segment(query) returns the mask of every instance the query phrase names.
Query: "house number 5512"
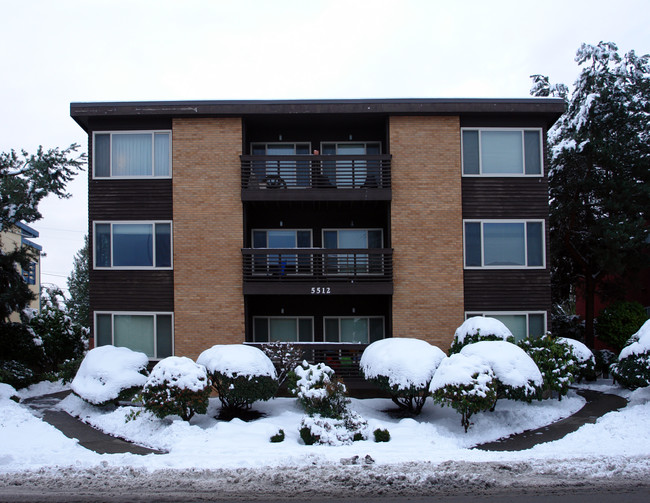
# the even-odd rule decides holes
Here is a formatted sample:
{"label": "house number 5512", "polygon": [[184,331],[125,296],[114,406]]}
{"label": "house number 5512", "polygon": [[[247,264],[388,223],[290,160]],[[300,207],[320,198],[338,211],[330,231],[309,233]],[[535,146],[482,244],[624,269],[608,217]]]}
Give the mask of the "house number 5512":
{"label": "house number 5512", "polygon": [[311,287],[311,294],[331,294],[331,287]]}

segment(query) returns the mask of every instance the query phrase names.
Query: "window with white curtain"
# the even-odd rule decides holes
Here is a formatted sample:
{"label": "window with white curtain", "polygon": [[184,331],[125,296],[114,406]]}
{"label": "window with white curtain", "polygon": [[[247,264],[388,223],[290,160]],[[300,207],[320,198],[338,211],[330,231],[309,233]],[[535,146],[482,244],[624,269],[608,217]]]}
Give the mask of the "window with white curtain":
{"label": "window with white curtain", "polygon": [[542,138],[540,129],[462,129],[462,163],[464,176],[542,176]]}
{"label": "window with white curtain", "polygon": [[513,221],[487,220],[485,221],[464,221],[464,236],[465,268],[545,268],[544,221]]}
{"label": "window with white curtain", "polygon": [[173,355],[173,315],[169,313],[137,313],[121,312],[117,313],[105,312],[95,312],[95,346],[111,345],[128,348],[134,351],[144,352],[151,359],[160,359]]}
{"label": "window with white curtain", "polygon": [[94,178],[133,178],[166,177],[171,176],[171,133],[167,131],[139,131],[137,132],[100,132],[94,133],[93,164],[93,172]]}

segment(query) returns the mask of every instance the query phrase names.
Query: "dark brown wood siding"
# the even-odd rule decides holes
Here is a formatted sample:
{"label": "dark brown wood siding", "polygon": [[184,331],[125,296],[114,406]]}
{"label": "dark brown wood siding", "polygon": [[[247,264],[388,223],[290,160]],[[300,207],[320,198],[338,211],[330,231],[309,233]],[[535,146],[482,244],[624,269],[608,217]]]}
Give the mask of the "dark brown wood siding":
{"label": "dark brown wood siding", "polygon": [[546,270],[465,270],[464,276],[465,296],[465,311],[550,311],[551,304],[550,273]]}
{"label": "dark brown wood siding", "polygon": [[173,216],[172,203],[172,179],[154,180],[103,180],[91,180],[89,188],[89,216],[91,221],[104,220],[171,220]]}
{"label": "dark brown wood siding", "polygon": [[462,181],[462,207],[463,219],[547,219],[549,210],[548,201],[548,183],[546,178],[520,177],[516,178],[464,177]]}
{"label": "dark brown wood siding", "polygon": [[114,270],[90,270],[90,305],[91,311],[145,311],[157,312],[174,310],[173,289],[173,270],[160,271]]}

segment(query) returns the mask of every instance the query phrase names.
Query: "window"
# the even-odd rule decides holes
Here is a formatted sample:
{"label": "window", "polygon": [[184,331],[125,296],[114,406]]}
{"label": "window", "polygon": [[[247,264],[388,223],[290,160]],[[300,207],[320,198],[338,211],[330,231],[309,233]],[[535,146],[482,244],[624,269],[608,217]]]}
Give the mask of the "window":
{"label": "window", "polygon": [[324,320],[324,326],[325,342],[334,342],[368,344],[384,338],[384,317],[326,317]]}
{"label": "window", "polygon": [[543,221],[464,221],[465,267],[470,268],[484,267],[489,268],[545,268],[545,261],[544,226]]}
{"label": "window", "polygon": [[[331,230],[323,230],[323,247],[327,249],[379,249],[383,247],[383,229],[333,229]],[[381,274],[383,270],[382,254],[370,254],[358,253],[340,254],[328,254],[325,259],[326,273],[331,274]]]}
{"label": "window", "polygon": [[[356,188],[366,186],[378,187],[379,181],[379,163],[365,159],[340,159],[335,161],[323,161],[322,173],[328,180],[330,184],[340,188]],[[353,156],[379,155],[381,151],[380,142],[338,142],[340,143],[322,143],[322,155]]]}
{"label": "window", "polygon": [[95,346],[114,345],[145,353],[149,358],[160,359],[173,355],[173,315],[169,313],[95,313]]}
{"label": "window", "polygon": [[538,337],[546,333],[546,312],[543,311],[539,312],[467,312],[465,316],[467,318],[478,316],[488,316],[496,319],[502,322],[511,332],[517,341],[521,340],[529,336],[533,338]]}
{"label": "window", "polygon": [[[289,253],[267,253],[265,254],[254,254],[253,259],[254,274],[274,274],[281,275],[312,274],[312,263],[310,255],[300,255]],[[311,230],[297,230],[283,229],[267,230],[252,230],[253,248],[281,249],[308,248],[312,247],[312,237]]]}
{"label": "window", "polygon": [[132,178],[171,177],[171,133],[167,131],[139,131],[137,132],[103,132],[94,134],[93,165],[94,178]]}
{"label": "window", "polygon": [[271,342],[275,341],[290,342],[313,342],[313,318],[307,317],[254,317],[253,322],[253,342]]}
{"label": "window", "polygon": [[94,222],[94,258],[95,268],[134,268],[138,269],[157,268],[164,268],[171,269],[172,248],[171,222],[116,222],[108,223]]}
{"label": "window", "polygon": [[[306,187],[310,186],[310,161],[281,160],[266,160],[268,161],[257,162],[253,164],[253,172],[259,182],[269,188]],[[281,156],[304,155],[310,154],[310,143],[255,143],[251,145],[252,155],[267,156]]]}
{"label": "window", "polygon": [[542,176],[542,156],[541,129],[462,129],[462,140],[463,176]]}
{"label": "window", "polygon": [[37,265],[35,262],[31,262],[28,268],[23,270],[22,273],[24,281],[29,285],[36,285],[36,271]]}

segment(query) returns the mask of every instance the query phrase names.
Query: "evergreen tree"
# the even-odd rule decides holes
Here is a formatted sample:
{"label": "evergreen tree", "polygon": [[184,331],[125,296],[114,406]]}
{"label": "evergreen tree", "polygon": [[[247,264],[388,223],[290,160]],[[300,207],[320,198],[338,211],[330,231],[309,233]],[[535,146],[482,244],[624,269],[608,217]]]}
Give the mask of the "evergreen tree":
{"label": "evergreen tree", "polygon": [[582,69],[570,97],[566,85],[550,85],[548,77],[533,75],[534,85],[531,93],[537,96],[560,96],[567,100],[567,111],[548,132],[549,151],[550,225],[554,294],[566,299],[571,285],[580,284],[584,291],[586,306],[585,335],[587,345],[594,347],[594,300],[597,292],[602,291],[607,278],[622,278],[650,265],[648,250],[650,199],[648,184],[650,176],[650,68],[648,55],[637,56],[633,50],[621,57],[615,44],[602,42],[595,46],[584,44],[577,50],[576,61]]}
{"label": "evergreen tree", "polygon": [[67,279],[67,283],[70,297],[66,300],[66,304],[69,316],[79,325],[86,328],[90,327],[89,285],[89,265],[90,257],[88,236],[84,236],[84,246],[78,251],[73,260],[73,269]]}

